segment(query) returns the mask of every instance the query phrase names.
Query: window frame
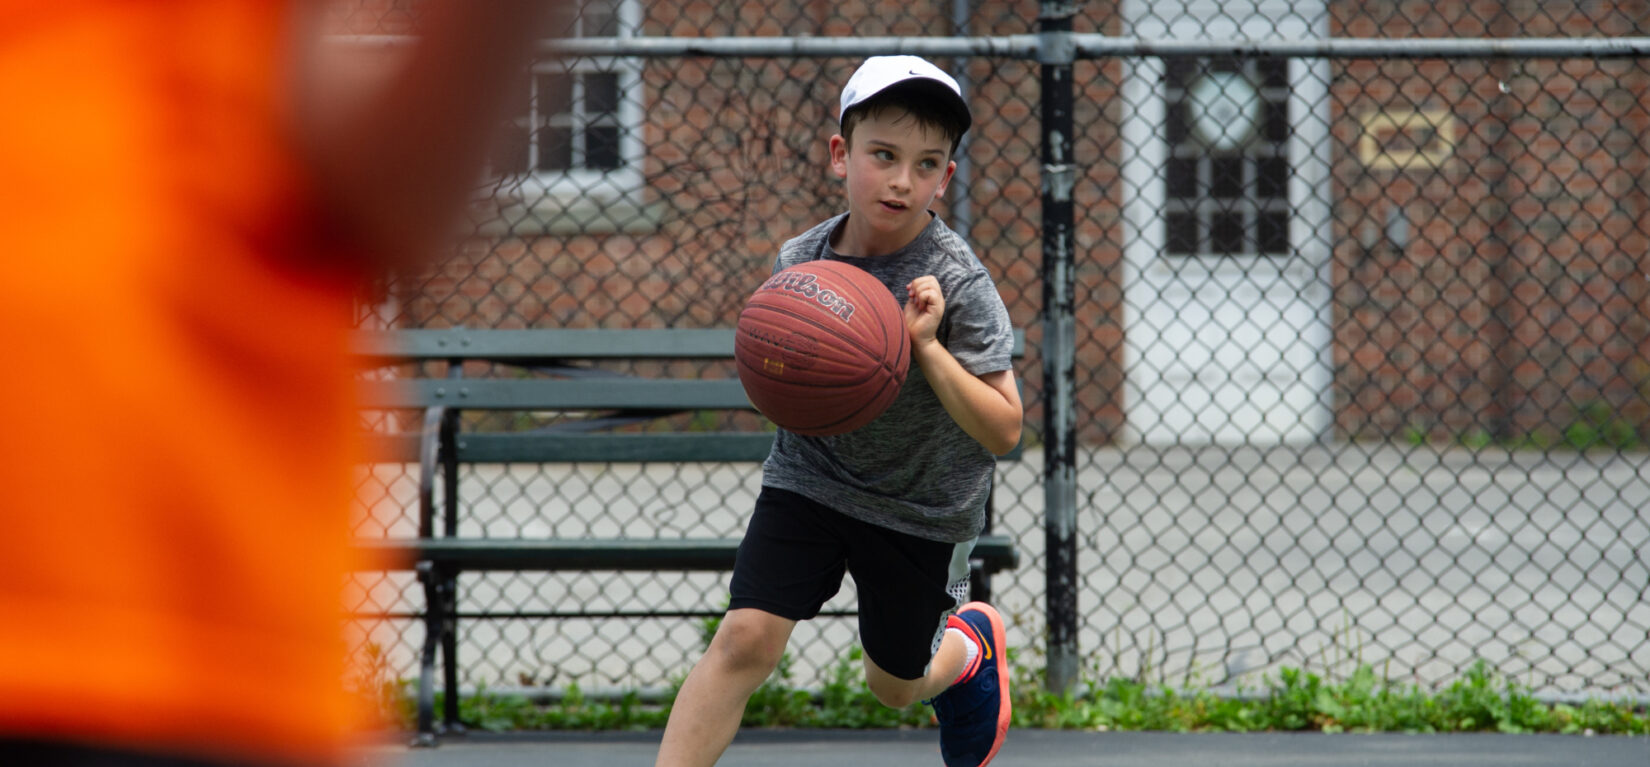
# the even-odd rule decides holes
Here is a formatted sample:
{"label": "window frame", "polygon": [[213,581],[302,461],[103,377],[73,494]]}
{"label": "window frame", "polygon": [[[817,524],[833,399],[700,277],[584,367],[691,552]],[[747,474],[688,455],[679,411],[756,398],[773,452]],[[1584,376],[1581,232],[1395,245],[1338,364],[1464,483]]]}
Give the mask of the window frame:
{"label": "window frame", "polygon": [[[646,149],[643,139],[645,112],[641,103],[643,60],[635,57],[602,56],[543,60],[534,62],[527,85],[529,98],[527,114],[514,118],[527,133],[523,167],[515,170],[489,169],[497,190],[494,196],[534,205],[584,198],[612,201],[634,195],[643,187],[643,165]],[[576,165],[566,170],[538,170],[542,132],[551,122],[538,114],[542,104],[537,93],[542,75],[566,74],[572,91],[568,101],[574,110],[570,133],[576,145],[583,140],[579,135],[593,122],[583,112],[583,75],[609,72],[617,76],[617,103],[613,113],[618,133],[618,167],[609,171]],[[621,39],[638,36],[641,22],[640,0],[611,0],[617,22],[616,37]]]}

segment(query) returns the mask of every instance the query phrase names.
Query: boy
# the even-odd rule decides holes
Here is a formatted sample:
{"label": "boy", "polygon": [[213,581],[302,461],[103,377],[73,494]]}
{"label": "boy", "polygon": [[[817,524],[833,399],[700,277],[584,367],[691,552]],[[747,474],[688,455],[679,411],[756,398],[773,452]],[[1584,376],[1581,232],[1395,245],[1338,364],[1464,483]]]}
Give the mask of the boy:
{"label": "boy", "polygon": [[852,75],[841,96],[841,133],[829,139],[831,168],[846,184],[848,210],[782,245],[774,270],[815,259],[841,260],[878,276],[903,303],[913,362],[899,397],[885,413],[862,429],[834,437],[811,438],[780,430],[764,469],[763,485],[732,575],[730,608],[703,658],[682,686],[663,737],[658,766],[713,765],[733,738],[749,696],[776,667],[796,621],[810,619],[839,588],[845,570],[856,579],[867,684],[881,702],[894,708],[929,700],[939,721],[942,756],[949,767],[979,767],[991,761],[1003,742],[1011,716],[1002,619],[984,603],[961,604],[968,592],[968,556],[981,529],[995,458],[1019,443],[1023,411],[1010,364],[1012,337],[1007,311],[988,273],[963,240],[928,210],[955,172],[952,154],[972,121],[955,80],[930,63],[913,56],[871,57]]}

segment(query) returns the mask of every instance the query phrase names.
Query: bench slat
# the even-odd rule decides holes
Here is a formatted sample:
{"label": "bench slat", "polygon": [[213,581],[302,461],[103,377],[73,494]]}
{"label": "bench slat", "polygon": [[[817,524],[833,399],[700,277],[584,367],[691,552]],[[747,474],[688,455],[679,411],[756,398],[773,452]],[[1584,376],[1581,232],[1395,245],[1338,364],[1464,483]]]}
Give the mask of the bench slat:
{"label": "bench slat", "polygon": [[[772,446],[773,434],[764,432],[613,434],[529,432],[462,434],[458,440],[458,463],[691,462],[759,462],[765,460]],[[417,463],[421,439],[418,433],[368,435],[367,455],[372,462]]]}
{"label": "bench slat", "polygon": [[379,409],[416,409],[435,404],[464,409],[561,411],[619,409],[676,411],[702,409],[754,410],[738,379],[683,380],[606,377],[571,379],[417,379],[394,381],[362,381],[360,391],[364,407]]}
{"label": "bench slat", "polygon": [[[412,539],[358,540],[353,543],[361,561],[374,563],[369,569],[409,569],[414,561],[426,561],[458,571],[503,571],[524,570],[547,571],[647,571],[660,570],[731,571],[740,539],[558,539],[552,540],[438,538]],[[970,559],[981,560],[988,571],[1011,570],[1018,567],[1020,557],[1010,538],[991,534],[980,538]]]}
{"label": "bench slat", "polygon": [[705,433],[609,434],[586,434],[576,435],[541,433],[460,435],[459,440],[459,461],[471,463],[558,462],[758,462],[766,460],[775,435],[762,432],[736,433]]}
{"label": "bench slat", "polygon": [[[768,432],[718,432],[619,434],[525,432],[521,433],[476,433],[459,435],[458,463],[651,462],[760,462],[766,460],[775,436]],[[419,461],[420,437],[419,433],[367,434],[368,461],[384,463],[415,463]],[[1017,446],[1011,452],[999,457],[999,461],[1018,461],[1024,446]]]}
{"label": "bench slat", "polygon": [[[733,355],[735,331],[731,328],[709,329],[411,329],[388,331],[358,331],[352,338],[352,351],[356,356],[383,364],[401,361],[456,359],[507,361],[525,365],[541,364],[570,359],[730,359]],[[1013,356],[1020,359],[1024,352],[1024,330],[1015,328]]]}
{"label": "bench slat", "polygon": [[355,355],[384,362],[432,359],[454,359],[508,361],[530,365],[565,359],[685,359],[732,358],[734,345],[734,330],[730,328],[710,329],[417,329],[386,331],[361,331],[351,341]]}

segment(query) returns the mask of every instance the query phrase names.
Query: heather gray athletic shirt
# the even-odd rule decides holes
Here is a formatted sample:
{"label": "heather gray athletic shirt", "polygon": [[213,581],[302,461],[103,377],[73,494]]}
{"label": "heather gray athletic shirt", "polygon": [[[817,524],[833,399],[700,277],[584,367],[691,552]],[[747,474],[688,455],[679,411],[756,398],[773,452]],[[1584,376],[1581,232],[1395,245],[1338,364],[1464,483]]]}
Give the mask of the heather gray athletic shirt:
{"label": "heather gray athletic shirt", "polygon": [[[951,419],[914,360],[899,395],[884,414],[860,429],[832,437],[808,437],[780,430],[764,468],[763,485],[799,493],[856,519],[931,540],[956,543],[971,540],[981,533],[995,457]],[[829,244],[830,235],[846,221],[847,213],[826,221],[781,246],[774,271],[811,260],[837,260],[860,267],[883,281],[903,307],[909,281],[930,273],[938,279],[946,306],[936,337],[967,371],[977,375],[1010,369],[1013,338],[1008,312],[989,274],[962,239],[935,216],[917,238],[899,251],[882,256],[857,258],[834,253]]]}

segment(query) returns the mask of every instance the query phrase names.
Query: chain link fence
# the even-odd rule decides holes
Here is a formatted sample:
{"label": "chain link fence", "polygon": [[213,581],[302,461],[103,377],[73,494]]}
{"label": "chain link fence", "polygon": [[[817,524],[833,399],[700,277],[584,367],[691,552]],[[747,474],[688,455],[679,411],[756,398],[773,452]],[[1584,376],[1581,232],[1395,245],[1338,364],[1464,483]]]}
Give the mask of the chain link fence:
{"label": "chain link fence", "polygon": [[[1650,694],[1650,209],[1650,9],[1645,2],[1253,2],[652,3],[584,0],[567,17],[566,36],[590,47],[540,61],[457,254],[430,273],[392,278],[360,305],[363,327],[730,327],[782,243],[846,205],[825,158],[839,90],[864,53],[924,51],[916,37],[967,40],[933,60],[957,74],[977,116],[939,214],[973,243],[1026,337],[1026,457],[998,470],[994,529],[1018,540],[1023,565],[992,583],[1020,663],[1040,668],[1054,651],[1091,681],[1119,675],[1175,684],[1235,685],[1285,664],[1336,673],[1365,662],[1392,680],[1434,684],[1481,660],[1545,696]],[[583,573],[465,574],[460,581],[460,678],[472,687],[659,691],[687,673],[727,595],[723,574]],[[460,481],[464,534],[503,537],[738,537],[761,480],[757,465],[550,464],[470,468]],[[1067,403],[1045,399],[1046,180],[1039,16],[1069,19],[1072,31],[1069,230],[1073,372]],[[410,575],[367,573],[351,580],[356,649],[382,649],[394,676],[416,676],[423,594]],[[1075,440],[1069,453],[1076,549],[1069,598],[1050,595],[1049,510],[1046,411],[1070,411]],[[417,467],[365,466],[358,536],[415,535]],[[811,687],[856,643],[853,617],[827,617],[798,627],[791,646],[793,682]],[[416,3],[362,0],[337,15],[339,32],[393,55],[393,39],[417,29]],[[732,55],[739,42],[783,39],[816,46],[808,55]],[[1508,38],[1543,38],[1524,54],[1469,44]],[[660,39],[704,48],[674,56],[643,50]],[[481,420],[465,428],[501,431],[539,422]],[[405,414],[371,413],[373,428],[402,428]],[[852,583],[825,609],[852,612]],[[1048,630],[1065,622],[1075,636],[1050,643]],[[1328,44],[1377,42],[1368,53]],[[831,56],[830,40],[859,46]]]}

